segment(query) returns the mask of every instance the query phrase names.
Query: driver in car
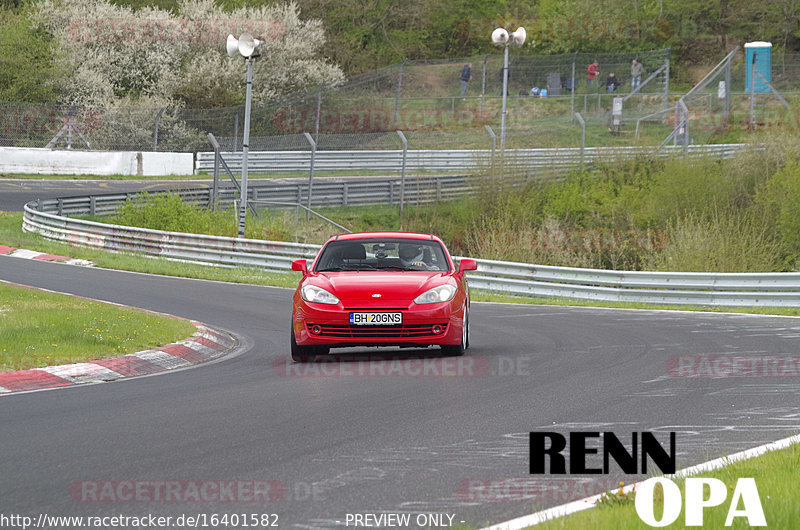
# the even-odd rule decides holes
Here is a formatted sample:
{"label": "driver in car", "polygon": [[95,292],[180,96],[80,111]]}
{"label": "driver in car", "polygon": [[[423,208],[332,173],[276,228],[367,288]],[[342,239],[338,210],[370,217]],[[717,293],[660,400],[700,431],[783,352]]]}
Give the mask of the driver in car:
{"label": "driver in car", "polygon": [[426,270],[430,270],[431,268],[423,259],[423,255],[424,253],[421,247],[415,245],[405,244],[401,244],[398,251],[398,255],[403,266],[407,268],[420,268]]}

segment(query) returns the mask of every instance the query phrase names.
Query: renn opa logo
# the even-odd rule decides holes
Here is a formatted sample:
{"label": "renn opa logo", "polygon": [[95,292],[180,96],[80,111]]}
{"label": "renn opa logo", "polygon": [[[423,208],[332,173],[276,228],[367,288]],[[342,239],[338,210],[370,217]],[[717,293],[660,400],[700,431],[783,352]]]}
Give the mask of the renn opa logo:
{"label": "renn opa logo", "polygon": [[[625,474],[646,474],[648,456],[663,473],[670,474],[675,472],[675,432],[669,432],[669,451],[665,450],[651,432],[632,433],[631,449],[630,453],[617,436],[612,432],[603,432],[574,431],[569,434],[569,474],[609,474],[609,460],[613,459]],[[567,447],[567,438],[558,432],[530,432],[530,474],[546,474],[545,467],[546,461],[549,457],[549,474],[563,475],[567,473],[566,457],[562,453]],[[587,462],[587,456],[602,453],[602,467],[591,467]],[[602,449],[591,445],[590,439],[602,438]]]}
{"label": "renn opa logo", "polygon": [[[652,527],[663,527],[674,523],[681,515],[682,501],[680,488],[671,480],[660,476],[646,480],[636,489],[635,508],[638,516],[643,522]],[[728,489],[723,481],[713,478],[686,478],[685,483],[685,527],[704,526],[704,508],[720,506],[727,500]],[[749,526],[767,526],[766,520],[754,478],[739,478],[735,486],[724,525],[730,528],[735,518],[745,518]],[[654,504],[656,489],[659,484],[662,490],[663,502],[663,511],[660,519],[656,518]]]}

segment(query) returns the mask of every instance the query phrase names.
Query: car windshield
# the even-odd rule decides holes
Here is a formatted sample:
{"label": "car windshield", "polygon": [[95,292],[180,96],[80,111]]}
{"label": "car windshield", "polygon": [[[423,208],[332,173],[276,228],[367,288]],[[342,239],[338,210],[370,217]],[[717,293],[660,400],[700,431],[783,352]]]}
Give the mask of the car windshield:
{"label": "car windshield", "polygon": [[407,270],[424,271],[449,271],[450,267],[441,244],[434,240],[391,238],[372,238],[368,239],[354,239],[329,242],[322,250],[314,272],[359,271],[379,270],[384,271],[403,271]]}

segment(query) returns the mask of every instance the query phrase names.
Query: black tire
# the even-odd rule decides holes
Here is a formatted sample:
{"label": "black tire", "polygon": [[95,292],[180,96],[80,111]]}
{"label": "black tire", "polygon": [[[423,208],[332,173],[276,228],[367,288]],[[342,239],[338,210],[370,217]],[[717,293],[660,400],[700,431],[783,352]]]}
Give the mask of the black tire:
{"label": "black tire", "polygon": [[465,309],[464,325],[462,329],[462,334],[461,343],[457,345],[444,345],[441,347],[443,354],[450,356],[462,356],[469,347],[469,317],[468,310]]}
{"label": "black tire", "polygon": [[290,341],[291,347],[291,356],[294,361],[300,363],[314,362],[316,355],[316,348],[312,346],[299,346],[296,342],[294,331],[293,328],[290,333],[291,337]]}

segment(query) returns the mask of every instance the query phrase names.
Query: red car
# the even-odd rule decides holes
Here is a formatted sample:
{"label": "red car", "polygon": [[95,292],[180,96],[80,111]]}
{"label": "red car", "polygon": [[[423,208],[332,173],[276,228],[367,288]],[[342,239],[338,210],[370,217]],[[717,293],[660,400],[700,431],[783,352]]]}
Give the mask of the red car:
{"label": "red car", "polygon": [[465,272],[478,268],[474,259],[461,259],[457,269],[442,241],[432,234],[381,232],[338,235],[325,242],[309,270],[306,260],[295,260],[291,270],[301,271],[303,276],[293,298],[291,341],[291,356],[297,362],[312,362],[316,356],[329,354],[330,348],[372,346],[423,347],[438,345],[448,355],[462,355],[469,345],[469,291]]}

